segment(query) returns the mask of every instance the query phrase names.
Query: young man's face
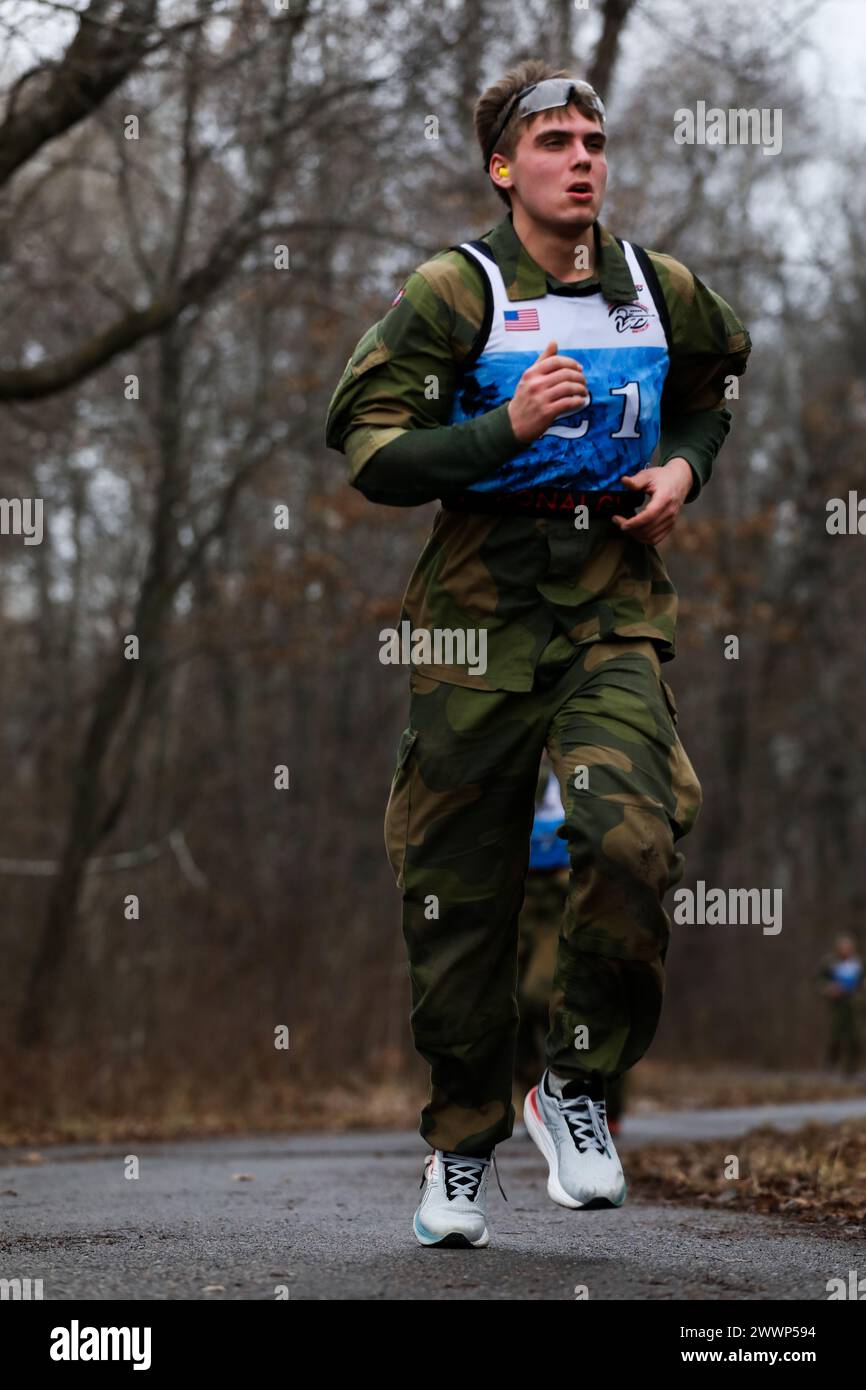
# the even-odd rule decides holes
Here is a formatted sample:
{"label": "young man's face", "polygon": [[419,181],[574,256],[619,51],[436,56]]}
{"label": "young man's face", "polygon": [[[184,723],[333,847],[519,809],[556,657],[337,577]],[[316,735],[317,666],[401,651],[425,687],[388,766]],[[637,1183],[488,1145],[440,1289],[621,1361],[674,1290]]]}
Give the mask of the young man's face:
{"label": "young man's face", "polygon": [[[571,231],[590,227],[598,216],[604,199],[607,177],[606,136],[596,121],[570,104],[540,113],[533,123],[522,132],[513,159],[507,160],[512,210],[519,204],[530,218],[543,224]],[[496,170],[503,161],[497,157],[492,166]],[[580,186],[580,192],[570,191]]]}

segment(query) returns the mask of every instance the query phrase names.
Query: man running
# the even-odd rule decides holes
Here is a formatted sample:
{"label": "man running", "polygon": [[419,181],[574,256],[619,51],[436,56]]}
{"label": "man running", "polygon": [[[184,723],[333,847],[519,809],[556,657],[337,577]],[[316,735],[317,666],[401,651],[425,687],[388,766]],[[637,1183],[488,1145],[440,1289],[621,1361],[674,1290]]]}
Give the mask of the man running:
{"label": "man running", "polygon": [[417,267],[353,351],[328,408],[326,443],[346,454],[350,483],[374,502],[403,507],[442,501],[403,598],[400,627],[412,641],[409,722],[401,737],[385,820],[386,847],[402,899],[415,1046],[432,1070],[419,1130],[429,1145],[413,1229],[422,1245],[488,1245],[486,1194],[493,1149],[513,1133],[517,938],[540,759],[546,747],[561,784],[571,884],[558,947],[544,1074],[527,1096],[523,1118],[548,1163],[548,1195],[567,1208],[622,1204],[627,1186],[605,1119],[604,1087],[644,1056],[658,1028],[671,923],[661,899],[684,874],[676,844],[698,815],[702,789],[679,738],[674,696],[659,668],[675,656],[676,593],[657,548],[706,481],[731,424],[725,388],[745,370],[750,337],[728,304],[673,258],[620,239],[599,222],[607,175],[604,104],[587,84],[534,59],[509,72],[478,99],[474,119],[485,172],[509,212],[480,238],[441,252]]}

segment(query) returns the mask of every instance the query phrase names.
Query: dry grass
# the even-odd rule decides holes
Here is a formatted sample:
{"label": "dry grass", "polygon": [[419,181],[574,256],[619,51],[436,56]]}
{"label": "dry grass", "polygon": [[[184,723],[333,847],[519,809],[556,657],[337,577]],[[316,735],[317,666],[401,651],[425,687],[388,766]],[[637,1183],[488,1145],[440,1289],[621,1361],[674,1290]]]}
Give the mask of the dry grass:
{"label": "dry grass", "polygon": [[861,1073],[859,1081],[820,1071],[777,1071],[724,1064],[704,1066],[671,1063],[645,1058],[630,1073],[627,1107],[635,1113],[647,1114],[662,1110],[724,1108],[760,1104],[776,1104],[833,1099],[866,1095],[866,1072]]}
{"label": "dry grass", "polygon": [[[157,1140],[219,1134],[416,1128],[427,1091],[422,1067],[409,1074],[402,1059],[379,1056],[372,1074],[308,1082],[287,1078],[280,1062],[268,1073],[238,1070],[203,1079],[170,1071],[118,1066],[97,1070],[83,1058],[76,1059],[67,1054],[62,1057],[0,1058],[0,1148],[82,1141]],[[625,1113],[648,1114],[659,1110],[719,1107],[864,1095],[866,1086],[817,1073],[782,1073],[750,1071],[728,1066],[696,1067],[644,1059],[629,1076]],[[522,1091],[515,1087],[514,1106],[522,1104]]]}
{"label": "dry grass", "polygon": [[[847,1121],[833,1127],[810,1124],[793,1133],[782,1133],[766,1126],[732,1142],[716,1141],[646,1146],[628,1153],[628,1181],[631,1195],[754,1212],[789,1215],[810,1223],[830,1223],[862,1238],[866,1207],[866,1121]],[[731,1154],[739,1161],[739,1177],[725,1177],[726,1164]]]}
{"label": "dry grass", "polygon": [[305,1085],[291,1081],[248,1081],[239,1095],[235,1086],[231,1095],[217,1081],[209,1085],[168,1077],[158,1089],[137,1087],[135,1097],[103,1099],[74,1090],[42,1092],[34,1105],[28,1098],[0,1096],[0,1148],[79,1142],[108,1142],[126,1140],[164,1140],[245,1133],[294,1133],[312,1130],[335,1132],[370,1129],[399,1130],[418,1126],[419,1086],[405,1081],[339,1082]]}

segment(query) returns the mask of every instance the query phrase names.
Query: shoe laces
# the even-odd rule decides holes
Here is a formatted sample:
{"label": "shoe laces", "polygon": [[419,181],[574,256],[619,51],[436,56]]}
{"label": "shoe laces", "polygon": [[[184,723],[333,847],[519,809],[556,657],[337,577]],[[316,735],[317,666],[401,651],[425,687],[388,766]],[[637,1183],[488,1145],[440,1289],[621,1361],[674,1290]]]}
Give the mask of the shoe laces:
{"label": "shoe laces", "polygon": [[559,1099],[560,1108],[576,1146],[580,1152],[587,1152],[594,1148],[604,1155],[608,1152],[608,1139],[606,1129],[606,1116],[605,1101],[601,1100],[595,1101],[586,1094],[573,1098]]}
{"label": "shoe laces", "polygon": [[[466,1196],[472,1202],[477,1195],[481,1179],[491,1160],[452,1152],[443,1152],[442,1161],[446,1195],[451,1201],[457,1196]],[[419,1187],[423,1186],[435,1156],[431,1153],[425,1161],[424,1169]],[[507,1201],[499,1176],[494,1149],[492,1156],[493,1169],[503,1198]]]}

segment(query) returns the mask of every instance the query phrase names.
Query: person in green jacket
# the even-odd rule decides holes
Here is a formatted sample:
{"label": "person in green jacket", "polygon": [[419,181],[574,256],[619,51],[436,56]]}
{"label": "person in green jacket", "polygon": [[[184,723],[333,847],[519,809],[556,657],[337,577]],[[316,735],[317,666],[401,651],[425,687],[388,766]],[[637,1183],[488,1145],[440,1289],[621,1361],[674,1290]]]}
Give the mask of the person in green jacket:
{"label": "person in green jacket", "polygon": [[659,1021],[671,924],[662,898],[683,877],[684,859],[676,843],[695,823],[703,792],[679,736],[676,702],[661,667],[675,656],[677,593],[657,547],[706,484],[732,421],[728,408],[752,345],[730,304],[677,259],[618,236],[599,220],[607,178],[605,108],[588,83],[532,59],[505,74],[476,102],[475,122],[484,172],[508,214],[481,235],[434,254],[410,273],[382,318],[362,333],[327,408],[326,443],[346,456],[350,484],[373,502],[401,508],[441,501],[402,600],[399,628],[380,630],[379,660],[409,665],[409,722],[400,737],[385,819],[385,845],[401,899],[416,1048],[430,1066],[430,1087],[419,1130],[429,1146],[413,1228],[420,1243],[487,1245],[486,1188],[495,1147],[514,1132],[512,1093],[518,1021],[516,959],[539,763],[546,748],[560,781],[571,883],[559,939],[542,1076],[523,1106],[528,1130],[548,1162],[548,1195],[563,1207],[621,1204],[626,1181],[604,1117],[605,1080],[624,1074],[649,1049]]}

